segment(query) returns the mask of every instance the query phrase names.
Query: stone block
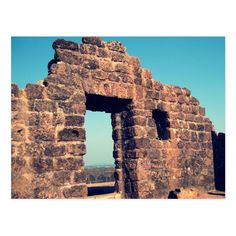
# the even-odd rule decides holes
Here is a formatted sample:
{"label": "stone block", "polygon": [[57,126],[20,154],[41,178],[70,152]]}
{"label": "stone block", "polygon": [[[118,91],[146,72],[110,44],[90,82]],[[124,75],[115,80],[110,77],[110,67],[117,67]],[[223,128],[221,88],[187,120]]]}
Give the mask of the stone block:
{"label": "stone block", "polygon": [[177,86],[176,85],[173,89],[173,90],[177,96],[182,95],[183,95],[183,92],[181,88]]}
{"label": "stone block", "polygon": [[25,132],[25,127],[20,125],[16,125],[12,126],[12,132],[11,137],[12,141],[16,141],[20,142],[24,141],[26,137],[24,136],[26,135]]}
{"label": "stone block", "polygon": [[127,144],[127,150],[144,148],[149,148],[150,140],[147,138],[137,138],[130,140]]}
{"label": "stone block", "polygon": [[59,199],[63,198],[63,197],[57,186],[46,186],[48,187],[41,186],[43,187],[38,187],[34,189],[34,193],[33,198],[40,199]]}
{"label": "stone block", "polygon": [[183,93],[187,96],[189,97],[191,95],[191,91],[190,90],[186,88],[182,88]]}
{"label": "stone block", "polygon": [[59,141],[84,141],[85,139],[85,130],[82,128],[64,128],[64,129],[58,132],[58,135]]}
{"label": "stone block", "polygon": [[197,130],[197,125],[194,123],[189,123],[189,129],[193,130]]}
{"label": "stone block", "polygon": [[83,55],[78,52],[66,49],[61,49],[57,48],[56,51],[55,56],[54,56],[57,61],[66,63],[72,65],[80,65],[83,57],[81,57],[86,55]]}
{"label": "stone block", "polygon": [[78,51],[78,44],[71,41],[67,41],[63,39],[56,39],[58,40],[54,41],[52,46],[54,50],[59,49],[66,49],[74,51]]}
{"label": "stone block", "polygon": [[98,48],[97,55],[99,57],[104,58],[108,58],[110,55],[107,49],[105,48]]}
{"label": "stone block", "polygon": [[63,193],[66,199],[67,198],[81,198],[86,197],[88,193],[87,188],[87,186],[85,185],[79,185],[77,186],[78,185],[67,188],[64,189]]}
{"label": "stone block", "polygon": [[205,116],[205,108],[201,107],[199,107],[199,113],[201,116]]}
{"label": "stone block", "polygon": [[125,53],[125,48],[123,44],[117,41],[109,41],[111,42],[107,42],[106,44],[109,50],[114,51],[120,52],[121,53]]}
{"label": "stone block", "polygon": [[146,118],[141,116],[134,116],[134,117],[127,119],[124,121],[124,127],[134,126],[137,125],[142,126],[146,126]]}
{"label": "stone block", "polygon": [[30,131],[29,139],[32,141],[54,141],[55,137],[55,128],[50,127],[39,127],[35,126],[37,127],[29,127],[29,133]]}
{"label": "stone block", "polygon": [[123,163],[122,159],[116,159],[115,162],[115,168],[118,169],[122,169],[123,165],[122,163]]}
{"label": "stone block", "polygon": [[88,60],[84,60],[83,64],[84,68],[91,70],[99,69],[99,64],[97,60],[95,59],[86,59]]}
{"label": "stone block", "polygon": [[196,126],[196,130],[200,131],[204,131],[205,130],[205,126],[202,124],[197,124]]}
{"label": "stone block", "polygon": [[69,144],[65,147],[67,147],[67,152],[71,155],[76,156],[80,156],[86,154],[86,147],[84,143],[79,143],[81,144]]}
{"label": "stone block", "polygon": [[115,64],[115,72],[124,73],[128,73],[129,69],[127,65],[123,63],[119,63]]}
{"label": "stone block", "polygon": [[65,119],[65,126],[73,126],[82,127],[84,124],[84,116],[66,116]]}
{"label": "stone block", "polygon": [[25,143],[25,154],[26,156],[37,157],[42,156],[44,151],[44,147],[43,144],[34,142],[29,142],[31,143],[26,142],[28,143]]}
{"label": "stone block", "polygon": [[206,140],[207,142],[206,137],[206,133],[202,132],[199,132],[198,135],[198,141],[200,142],[204,142]]}
{"label": "stone block", "polygon": [[199,106],[191,106],[191,113],[195,115],[198,115],[199,113]]}
{"label": "stone block", "polygon": [[29,101],[29,109],[30,111],[43,112],[47,111],[48,112],[56,112],[57,108],[56,103],[54,101],[46,100],[36,100],[32,101]]}
{"label": "stone block", "polygon": [[180,104],[184,104],[185,103],[185,99],[183,95],[179,95],[177,98],[178,103]]}
{"label": "stone block", "polygon": [[185,120],[188,121],[194,122],[195,120],[195,116],[192,114],[186,114],[185,116]]}
{"label": "stone block", "polygon": [[112,134],[112,138],[114,141],[121,140],[121,130],[119,129],[113,129]]}
{"label": "stone block", "polygon": [[68,157],[62,157],[60,158],[56,158],[55,161],[55,169],[58,170],[79,170],[82,166],[83,168],[84,163],[82,158],[70,157],[66,158]]}
{"label": "stone block", "polygon": [[114,67],[115,69],[114,63],[109,60],[102,60],[104,61],[100,61],[99,64],[100,69],[104,71],[105,72],[113,72],[115,71]]}
{"label": "stone block", "polygon": [[132,138],[136,136],[141,137],[145,136],[146,132],[147,131],[143,128],[139,126],[133,126],[135,127],[131,127],[124,129],[123,128],[122,137],[124,139],[128,139]]}
{"label": "stone block", "polygon": [[84,79],[90,78],[91,76],[91,70],[85,68],[81,66],[78,66],[77,69],[77,74]]}
{"label": "stone block", "polygon": [[54,185],[57,186],[62,186],[66,184],[69,184],[71,181],[71,171],[66,171],[62,170],[64,171],[58,171],[54,172],[53,179],[53,181],[52,179]]}
{"label": "stone block", "polygon": [[105,45],[101,38],[99,37],[83,37],[82,40],[83,43],[86,44],[90,44],[95,45],[99,47],[103,47],[101,48],[105,47]]}
{"label": "stone block", "polygon": [[28,121],[27,119],[28,126],[38,126],[40,123],[40,114],[37,112],[32,112],[28,114]]}
{"label": "stone block", "polygon": [[15,84],[11,84],[11,96],[14,97],[19,97],[19,89],[17,85]]}
{"label": "stone block", "polygon": [[70,91],[64,87],[58,86],[59,85],[50,84],[47,88],[47,95],[49,99],[62,101],[65,100],[69,99],[73,92],[74,91]]}
{"label": "stone block", "polygon": [[108,77],[109,80],[115,82],[121,82],[121,80],[119,79],[121,79],[117,73],[110,73]]}
{"label": "stone block", "polygon": [[110,53],[111,59],[112,61],[117,62],[124,62],[125,60],[125,55],[122,53],[117,52],[115,51],[111,51]]}
{"label": "stone block", "polygon": [[58,105],[63,111],[66,114],[85,114],[86,108],[85,103],[83,102],[79,103],[71,102],[59,102]]}
{"label": "stone block", "polygon": [[[134,70],[138,70],[141,67],[139,58],[137,57],[126,55],[126,61],[128,65],[133,67]],[[145,77],[151,80],[152,76],[150,71],[146,69],[142,69],[142,73],[143,77]]]}
{"label": "stone block", "polygon": [[43,89],[45,88],[40,85],[36,84],[27,84],[25,89],[26,95],[28,99],[42,99],[43,97]]}
{"label": "stone block", "polygon": [[109,78],[109,74],[108,73],[103,71],[104,70],[92,70],[91,73],[91,77],[94,81],[94,79],[97,80],[105,80]]}
{"label": "stone block", "polygon": [[93,45],[86,44],[82,44],[80,45],[79,46],[79,50],[81,54],[85,54],[96,55],[97,47]]}
{"label": "stone block", "polygon": [[122,181],[123,179],[123,175],[122,170],[116,170],[116,172],[114,172],[114,179],[117,181]]}
{"label": "stone block", "polygon": [[191,140],[192,142],[196,142],[198,138],[197,135],[197,133],[195,132],[191,132]]}
{"label": "stone block", "polygon": [[196,98],[191,96],[189,102],[190,104],[198,106],[199,104],[199,102]]}
{"label": "stone block", "polygon": [[49,158],[35,157],[37,158],[33,158],[32,165],[33,169],[38,173],[40,173],[50,171],[54,170],[53,169],[53,160]]}
{"label": "stone block", "polygon": [[74,182],[78,184],[81,183],[86,183],[86,175],[84,171],[80,171],[82,172],[75,172],[74,175]]}
{"label": "stone block", "polygon": [[11,111],[21,111],[23,108],[24,104],[23,100],[19,99],[16,99],[12,98],[11,101]]}
{"label": "stone block", "polygon": [[12,156],[11,163],[13,173],[15,173],[20,172],[22,168],[26,166],[26,161],[23,157],[15,156],[16,157]]}
{"label": "stone block", "polygon": [[188,130],[181,130],[183,131],[179,131],[179,137],[181,140],[186,141],[190,140],[190,134]]}
{"label": "stone block", "polygon": [[177,146],[179,149],[183,149],[185,146],[185,142],[181,141],[180,140],[177,144]]}
{"label": "stone block", "polygon": [[45,156],[49,156],[53,157],[58,156],[64,156],[65,154],[65,146],[63,145],[49,145],[47,146],[46,147],[44,153]]}

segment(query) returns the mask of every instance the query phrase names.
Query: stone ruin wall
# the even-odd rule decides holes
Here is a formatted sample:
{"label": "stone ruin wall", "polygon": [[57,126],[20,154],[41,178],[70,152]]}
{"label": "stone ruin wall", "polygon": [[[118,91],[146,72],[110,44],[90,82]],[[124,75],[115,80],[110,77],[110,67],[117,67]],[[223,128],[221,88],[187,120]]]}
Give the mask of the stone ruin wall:
{"label": "stone ruin wall", "polygon": [[[55,51],[55,58],[48,65],[49,72],[47,77],[36,84],[28,84],[25,89],[19,90],[16,85],[12,84],[12,198],[83,198],[87,196],[87,187],[85,178],[83,157],[86,153],[84,119],[86,109],[111,112],[114,146],[113,156],[115,160],[116,171],[115,175],[117,191],[122,193],[123,198],[167,198],[169,191],[179,188],[198,188],[206,190],[214,189],[213,154],[211,136],[213,128],[211,121],[205,115],[205,109],[200,106],[198,100],[192,96],[188,89],[170,85],[164,85],[153,79],[151,73],[146,69],[141,68],[139,59],[128,55],[123,45],[118,42],[105,42],[96,37],[84,37],[81,44],[57,39],[53,44]],[[165,120],[159,122],[157,117],[164,114]],[[159,138],[158,127],[160,132],[164,131],[164,136]]]}

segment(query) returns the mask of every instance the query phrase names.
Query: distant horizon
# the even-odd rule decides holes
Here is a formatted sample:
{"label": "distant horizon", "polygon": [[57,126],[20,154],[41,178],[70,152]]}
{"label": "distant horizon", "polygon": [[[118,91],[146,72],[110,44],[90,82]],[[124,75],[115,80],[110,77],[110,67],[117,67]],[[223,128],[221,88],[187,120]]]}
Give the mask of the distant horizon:
{"label": "distant horizon", "polygon": [[[199,100],[202,107],[206,108],[206,117],[210,118],[218,133],[225,133],[225,37],[101,37],[105,41],[119,41],[125,45],[128,55],[136,56],[140,59],[141,67],[149,69],[152,73],[153,79],[159,81],[164,84],[172,84],[176,86],[189,88],[193,96]],[[81,37],[12,37],[12,55],[11,59],[12,65],[12,82],[16,84],[22,89],[28,83],[37,83],[37,81],[42,80],[47,76],[47,64],[54,56],[54,51],[52,48],[53,41],[60,38],[81,43]],[[110,114],[106,114],[102,112],[96,112],[86,111],[85,121],[87,154],[84,157],[86,166],[97,165],[114,165],[114,159],[112,155],[113,149],[112,131]]]}

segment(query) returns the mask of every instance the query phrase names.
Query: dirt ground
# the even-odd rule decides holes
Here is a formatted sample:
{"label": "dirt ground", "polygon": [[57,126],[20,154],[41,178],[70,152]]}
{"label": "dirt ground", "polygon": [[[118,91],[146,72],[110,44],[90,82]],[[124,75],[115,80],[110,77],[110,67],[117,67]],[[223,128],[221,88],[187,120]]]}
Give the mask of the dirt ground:
{"label": "dirt ground", "polygon": [[[88,186],[89,195],[86,199],[121,199],[121,194],[115,192],[114,182],[106,182],[102,183],[95,183],[86,185]],[[189,188],[191,189],[180,189],[180,193],[179,190],[176,194],[176,195],[178,199],[225,199],[225,192],[215,190],[207,192],[203,190],[194,188]]]}

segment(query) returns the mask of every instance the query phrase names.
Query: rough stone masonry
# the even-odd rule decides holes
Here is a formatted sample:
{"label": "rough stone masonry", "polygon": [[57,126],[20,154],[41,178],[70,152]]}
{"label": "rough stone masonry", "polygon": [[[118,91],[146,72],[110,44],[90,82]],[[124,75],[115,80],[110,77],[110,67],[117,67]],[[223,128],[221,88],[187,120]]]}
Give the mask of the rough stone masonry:
{"label": "rough stone masonry", "polygon": [[118,41],[106,42],[97,37],[84,37],[81,44],[59,39],[52,44],[55,51],[55,57],[48,65],[48,76],[36,84],[27,84],[26,88],[20,91],[16,84],[12,84],[12,198],[87,198],[87,189],[83,157],[86,152],[86,131],[84,127],[84,118],[86,110],[111,112],[112,136],[114,143],[114,150],[116,190],[125,198],[167,198],[170,191],[183,188],[197,188],[206,191],[215,188],[214,181],[212,135],[214,128],[211,122],[205,115],[205,109],[199,105],[199,101],[193,97],[188,89],[170,85],[164,85],[153,79],[151,73],[146,69],[141,68],[139,59],[128,55],[124,46]]}

